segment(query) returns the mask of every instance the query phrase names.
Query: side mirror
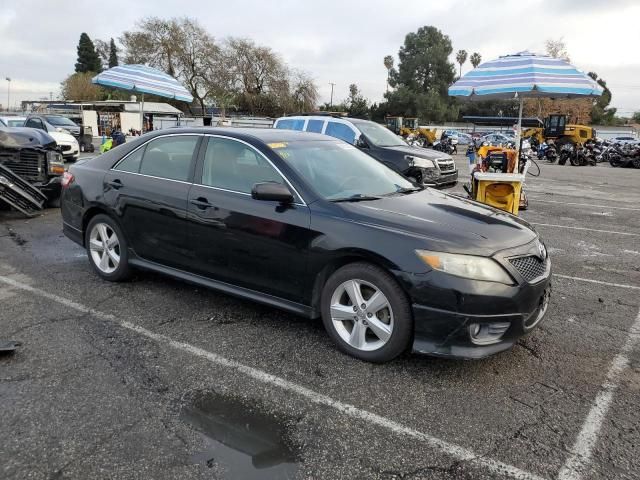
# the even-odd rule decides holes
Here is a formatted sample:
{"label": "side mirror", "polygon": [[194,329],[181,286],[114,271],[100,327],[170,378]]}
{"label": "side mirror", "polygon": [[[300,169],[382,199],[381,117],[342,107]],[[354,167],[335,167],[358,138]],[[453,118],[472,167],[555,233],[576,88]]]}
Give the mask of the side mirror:
{"label": "side mirror", "polygon": [[359,148],[369,148],[369,147],[365,139],[364,139],[361,134],[355,141],[354,145]]}
{"label": "side mirror", "polygon": [[262,183],[257,183],[253,186],[251,194],[252,198],[257,200],[274,201],[287,204],[293,202],[293,196],[289,190],[288,187],[280,183],[272,182],[260,182]]}

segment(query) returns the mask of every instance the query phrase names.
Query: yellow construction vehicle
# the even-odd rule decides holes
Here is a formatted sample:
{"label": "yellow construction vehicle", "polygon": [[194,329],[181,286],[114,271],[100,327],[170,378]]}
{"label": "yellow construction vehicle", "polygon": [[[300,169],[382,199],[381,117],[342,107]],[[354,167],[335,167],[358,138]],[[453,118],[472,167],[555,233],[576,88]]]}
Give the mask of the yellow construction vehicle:
{"label": "yellow construction vehicle", "polygon": [[392,132],[405,138],[412,136],[416,137],[426,146],[433,144],[436,139],[436,134],[434,130],[419,126],[418,118],[414,117],[386,116],[385,121],[386,125]]}
{"label": "yellow construction vehicle", "polygon": [[543,127],[527,128],[523,133],[523,138],[530,138],[534,137],[541,143],[550,140],[550,139],[559,144],[567,143],[582,144],[589,140],[594,139],[596,135],[595,129],[584,125],[572,124],[567,124],[568,115],[554,114],[548,116],[544,121]]}

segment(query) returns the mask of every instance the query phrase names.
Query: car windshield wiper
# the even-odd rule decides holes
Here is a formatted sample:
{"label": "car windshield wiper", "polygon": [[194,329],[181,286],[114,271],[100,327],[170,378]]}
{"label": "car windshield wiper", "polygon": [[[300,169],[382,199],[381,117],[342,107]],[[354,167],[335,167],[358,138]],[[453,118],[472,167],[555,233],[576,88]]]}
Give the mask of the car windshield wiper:
{"label": "car windshield wiper", "polygon": [[348,197],[333,199],[329,200],[334,203],[341,202],[354,202],[365,201],[378,200],[383,197],[378,196],[358,194],[355,194]]}
{"label": "car windshield wiper", "polygon": [[425,187],[402,187],[404,188],[400,188],[394,193],[405,194],[413,193],[415,192],[424,190]]}

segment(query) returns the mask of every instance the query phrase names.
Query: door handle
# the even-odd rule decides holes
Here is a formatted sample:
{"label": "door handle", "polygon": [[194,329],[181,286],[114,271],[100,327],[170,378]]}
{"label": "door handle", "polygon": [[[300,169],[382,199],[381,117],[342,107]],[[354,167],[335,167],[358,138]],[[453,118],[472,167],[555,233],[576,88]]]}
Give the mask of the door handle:
{"label": "door handle", "polygon": [[123,187],[124,186],[120,180],[119,179],[115,179],[106,183],[114,189],[119,189]]}
{"label": "door handle", "polygon": [[194,205],[198,208],[204,210],[213,206],[206,198],[202,197],[198,197],[198,198],[190,200],[190,203]]}

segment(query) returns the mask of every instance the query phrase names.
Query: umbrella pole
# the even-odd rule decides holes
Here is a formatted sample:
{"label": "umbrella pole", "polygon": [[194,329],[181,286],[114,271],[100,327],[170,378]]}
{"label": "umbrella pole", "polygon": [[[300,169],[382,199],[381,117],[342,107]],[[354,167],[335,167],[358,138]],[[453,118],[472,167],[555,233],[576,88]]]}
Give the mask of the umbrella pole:
{"label": "umbrella pole", "polygon": [[520,100],[519,109],[517,130],[516,141],[516,148],[517,152],[516,163],[516,171],[513,173],[519,173],[519,163],[520,153],[522,142],[522,122],[523,106],[524,98],[520,95]]}
{"label": "umbrella pole", "polygon": [[142,93],[141,96],[140,118],[141,120],[141,130],[140,128],[141,135],[144,134],[144,93]]}

